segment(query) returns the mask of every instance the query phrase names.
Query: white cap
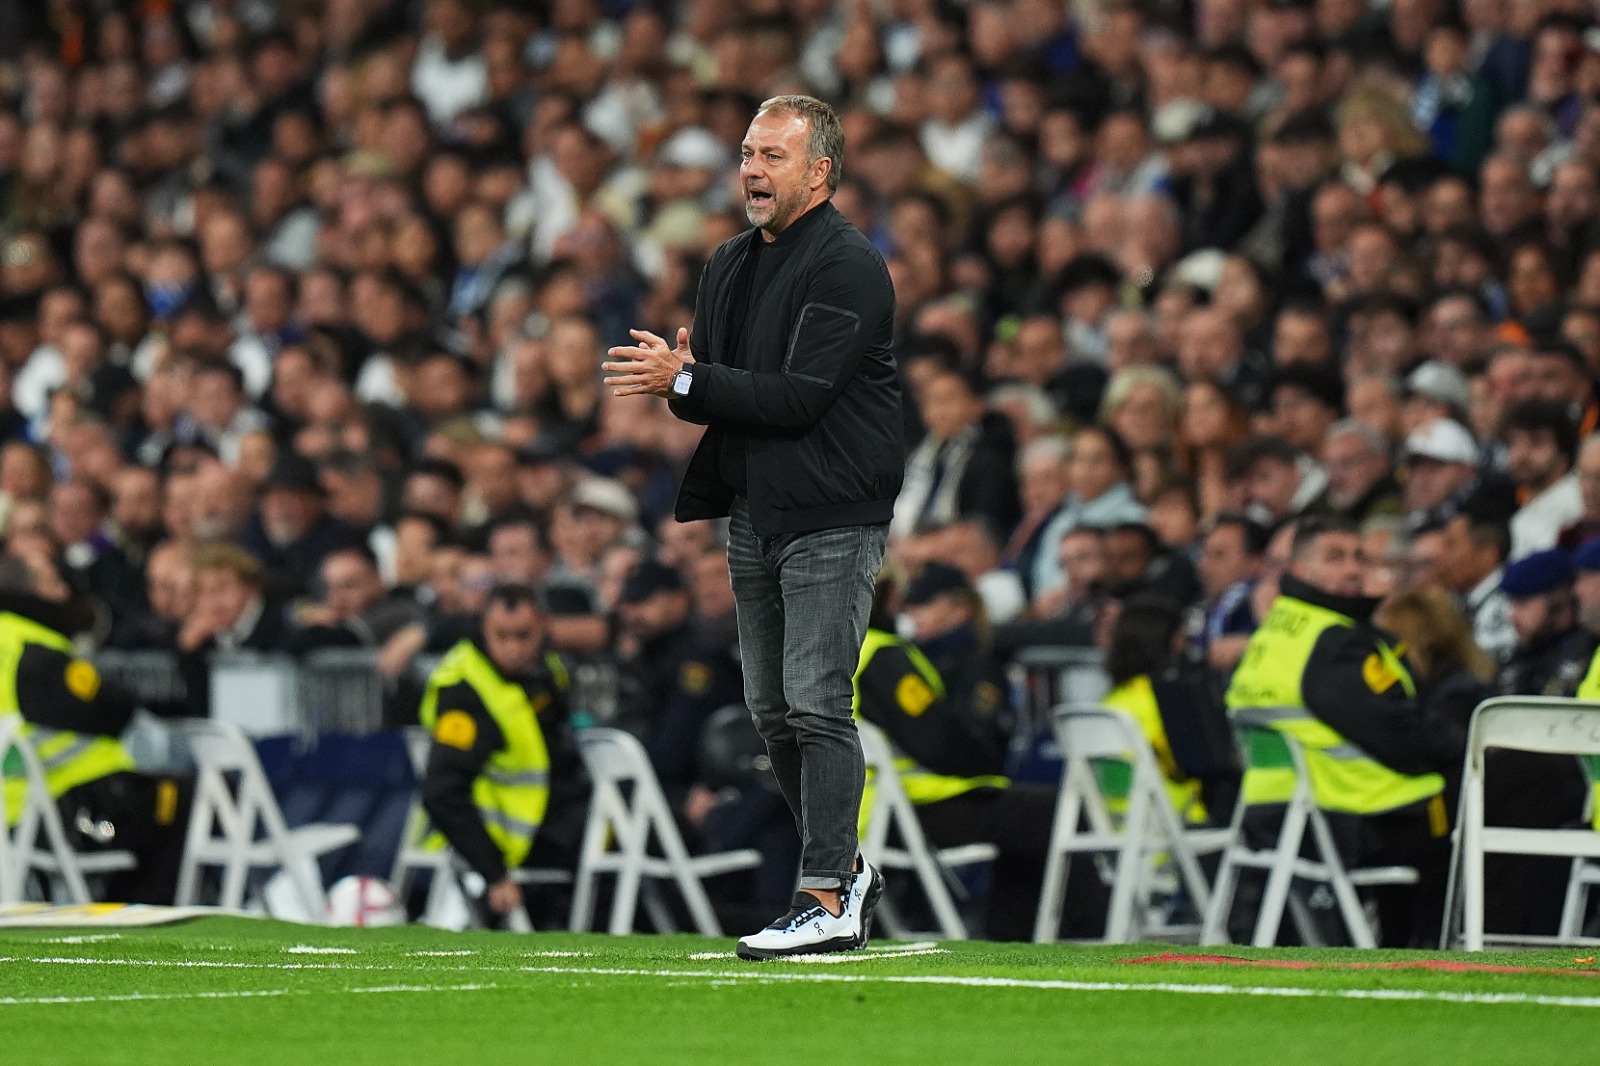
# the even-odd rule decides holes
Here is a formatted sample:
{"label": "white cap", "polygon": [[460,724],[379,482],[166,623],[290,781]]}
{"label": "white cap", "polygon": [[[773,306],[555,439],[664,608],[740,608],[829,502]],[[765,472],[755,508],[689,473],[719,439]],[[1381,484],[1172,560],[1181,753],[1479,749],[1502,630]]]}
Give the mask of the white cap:
{"label": "white cap", "polygon": [[595,477],[581,482],[572,489],[569,499],[572,506],[591,509],[630,523],[638,518],[638,505],[631,491],[620,482],[613,479]]}
{"label": "white cap", "polygon": [[701,127],[685,127],[672,134],[658,149],[657,162],[663,165],[686,168],[715,170],[723,168],[731,162],[731,154],[727,148],[714,134]]}
{"label": "white cap", "polygon": [[1438,419],[1410,433],[1405,443],[1405,452],[1408,458],[1424,458],[1446,463],[1476,464],[1479,457],[1479,449],[1473,437],[1460,423],[1450,419]]}
{"label": "white cap", "polygon": [[1410,394],[1424,397],[1452,408],[1455,412],[1466,414],[1471,408],[1471,390],[1466,378],[1456,367],[1437,361],[1428,361],[1418,366],[1405,380],[1405,391]]}

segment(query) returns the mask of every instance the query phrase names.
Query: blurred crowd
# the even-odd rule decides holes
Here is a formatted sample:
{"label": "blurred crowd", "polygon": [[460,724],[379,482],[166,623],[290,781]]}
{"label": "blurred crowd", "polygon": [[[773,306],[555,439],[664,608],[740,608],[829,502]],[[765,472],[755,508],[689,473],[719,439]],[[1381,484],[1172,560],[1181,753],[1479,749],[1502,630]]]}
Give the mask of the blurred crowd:
{"label": "blurred crowd", "polygon": [[97,645],[175,651],[192,680],[189,713],[203,713],[210,653],[371,647],[391,678],[467,634],[495,582],[529,582],[543,590],[555,649],[618,667],[602,718],[645,737],[670,795],[698,825],[726,790],[695,766],[701,727],[742,692],[721,530],[671,518],[676,481],[700,433],[657,402],[607,396],[598,363],[635,326],[669,337],[691,321],[702,262],[745,223],[737,179],[738,145],[760,100],[807,92],[836,104],[848,139],[835,205],[881,248],[895,284],[910,457],[890,554],[906,580],[936,565],[961,575],[902,612],[901,633],[924,646],[972,633],[971,656],[1041,643],[1105,645],[1127,596],[1154,593],[1186,609],[1185,653],[1226,677],[1276,593],[1291,519],[1338,515],[1361,527],[1368,596],[1439,586],[1476,647],[1423,648],[1444,623],[1424,619],[1416,648],[1500,691],[1571,694],[1600,636],[1600,402],[1600,26],[1578,0],[680,0],[45,0],[0,6],[0,530],[43,590],[89,603]]}

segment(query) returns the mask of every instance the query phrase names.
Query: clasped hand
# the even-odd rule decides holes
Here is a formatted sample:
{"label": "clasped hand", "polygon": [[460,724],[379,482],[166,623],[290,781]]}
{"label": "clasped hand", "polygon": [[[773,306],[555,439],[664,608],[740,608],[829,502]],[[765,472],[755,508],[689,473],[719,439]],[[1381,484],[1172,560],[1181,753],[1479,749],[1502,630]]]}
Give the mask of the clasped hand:
{"label": "clasped hand", "polygon": [[688,344],[689,330],[681,327],[677,335],[677,348],[672,348],[665,339],[645,330],[630,330],[630,335],[638,341],[639,345],[614,347],[607,350],[608,361],[602,363],[602,369],[612,375],[605,379],[605,386],[613,388],[616,396],[642,394],[664,396],[668,395],[673,379],[684,366],[695,363]]}

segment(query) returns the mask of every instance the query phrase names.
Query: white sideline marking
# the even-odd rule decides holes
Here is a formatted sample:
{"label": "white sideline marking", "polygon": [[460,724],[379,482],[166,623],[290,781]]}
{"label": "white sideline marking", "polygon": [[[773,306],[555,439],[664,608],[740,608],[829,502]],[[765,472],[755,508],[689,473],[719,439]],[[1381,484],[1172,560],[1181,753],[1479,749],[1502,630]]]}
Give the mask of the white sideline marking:
{"label": "white sideline marking", "polygon": [[696,952],[689,954],[688,959],[695,961],[701,961],[731,959],[736,957],[735,952]]}
{"label": "white sideline marking", "polygon": [[460,950],[424,950],[408,952],[408,957],[461,957],[474,955],[476,951],[465,949]]}
{"label": "white sideline marking", "polygon": [[1536,995],[1516,993],[1467,993],[1425,990],[1387,989],[1330,989],[1295,987],[1207,985],[1198,984],[1097,982],[938,975],[877,975],[785,972],[773,969],[730,971],[669,971],[615,968],[523,967],[525,972],[567,975],[637,976],[694,979],[711,982],[748,981],[757,983],[779,981],[925,985],[991,988],[1016,988],[1061,991],[1150,993],[1157,992],[1197,995],[1235,995],[1269,997],[1443,1002],[1461,1004],[1500,1004],[1600,1008],[1600,997]]}
{"label": "white sideline marking", "polygon": [[884,943],[874,946],[869,946],[861,950],[868,953],[879,952],[894,952],[919,951],[938,947],[938,942],[929,940],[904,943]]}
{"label": "white sideline marking", "polygon": [[355,949],[342,947],[325,947],[309,945],[295,945],[284,949],[289,954],[311,954],[342,955],[346,954],[353,955],[357,953]]}
{"label": "white sideline marking", "polygon": [[[56,996],[0,998],[0,1006],[61,1005],[66,1004],[93,1004],[125,1002],[170,1001],[263,998],[324,994],[301,989],[268,989],[260,990],[220,991],[184,993],[138,993],[97,996]],[[348,988],[341,991],[353,994],[426,993],[477,991],[497,988],[493,983],[451,985],[398,985]]]}
{"label": "white sideline marking", "polygon": [[858,952],[838,952],[796,955],[777,959],[772,961],[814,965],[819,964],[852,963],[916,956],[948,954],[948,949],[930,947],[910,950],[876,950],[868,949]]}
{"label": "white sideline marking", "polygon": [[594,956],[594,952],[588,951],[547,950],[522,953],[524,957],[537,958],[590,958]]}
{"label": "white sideline marking", "polygon": [[65,944],[80,945],[119,940],[123,935],[116,933],[103,934],[79,935],[57,937],[44,939],[40,943]]}
{"label": "white sideline marking", "polygon": [[[1059,991],[1152,993],[1283,998],[1311,998],[1600,1008],[1600,996],[1566,996],[1513,993],[1476,993],[1413,989],[1337,989],[1284,986],[1236,986],[1216,984],[1101,982],[971,976],[856,974],[786,971],[768,966],[732,971],[689,971],[560,966],[522,966],[519,972],[569,976],[638,976],[710,982],[816,982],[925,985],[976,988],[1005,988]],[[285,970],[396,971],[406,968],[377,964],[236,962],[200,960],[156,960],[46,957],[42,958],[0,957],[0,963],[60,964],[173,968],[211,968]],[[281,994],[269,991],[249,993],[197,993],[111,997],[46,997],[35,999],[0,999],[0,1005],[64,1002],[108,1002],[120,999],[228,998],[232,996]],[[458,972],[485,972],[483,967],[450,967]],[[426,990],[449,991],[451,986],[427,986]]]}
{"label": "white sideline marking", "polygon": [[[833,962],[860,961],[865,958],[899,957],[920,954],[949,953],[943,949],[938,949],[935,941],[920,941],[903,944],[886,944],[864,948],[861,952],[849,955],[842,953],[828,953],[790,957],[785,961],[798,962]],[[695,952],[687,956],[691,961],[706,961],[732,959],[737,957],[734,952]]]}

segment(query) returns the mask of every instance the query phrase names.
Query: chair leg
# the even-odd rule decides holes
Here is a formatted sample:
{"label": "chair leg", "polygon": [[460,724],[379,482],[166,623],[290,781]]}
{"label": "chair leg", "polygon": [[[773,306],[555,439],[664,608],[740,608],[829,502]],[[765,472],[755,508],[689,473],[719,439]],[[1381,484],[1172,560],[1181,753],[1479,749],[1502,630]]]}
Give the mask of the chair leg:
{"label": "chair leg", "polygon": [[1320,811],[1313,811],[1310,820],[1313,835],[1324,866],[1329,875],[1329,886],[1334,895],[1353,945],[1359,948],[1372,948],[1376,946],[1376,937],[1355,888],[1349,879],[1347,871],[1328,826]]}
{"label": "chair leg", "polygon": [[1583,877],[1586,860],[1582,858],[1573,858],[1568,885],[1559,927],[1559,937],[1564,940],[1574,940],[1581,936],[1587,901],[1587,888]]}
{"label": "chair leg", "polygon": [[[680,932],[656,882],[648,879],[641,884],[640,898],[652,927],[659,934],[670,934]],[[715,933],[706,933],[702,927],[702,935],[713,936],[720,936],[720,929]]]}
{"label": "chair leg", "polygon": [[1275,943],[1291,885],[1295,860],[1298,856],[1304,832],[1307,815],[1303,801],[1296,800],[1288,805],[1277,843],[1274,865],[1270,869],[1252,941],[1255,947],[1270,947]]}
{"label": "chair leg", "polygon": [[1033,940],[1037,943],[1050,943],[1058,939],[1072,854],[1070,850],[1071,838],[1075,835],[1080,807],[1075,781],[1068,780],[1063,782],[1058,800],[1035,925]]}
{"label": "chair leg", "polygon": [[1148,796],[1140,789],[1135,788],[1131,797],[1121,836],[1121,845],[1115,854],[1113,887],[1104,936],[1104,943],[1117,944],[1129,942],[1134,919],[1135,892],[1140,876],[1139,864],[1144,857],[1149,809]]}

